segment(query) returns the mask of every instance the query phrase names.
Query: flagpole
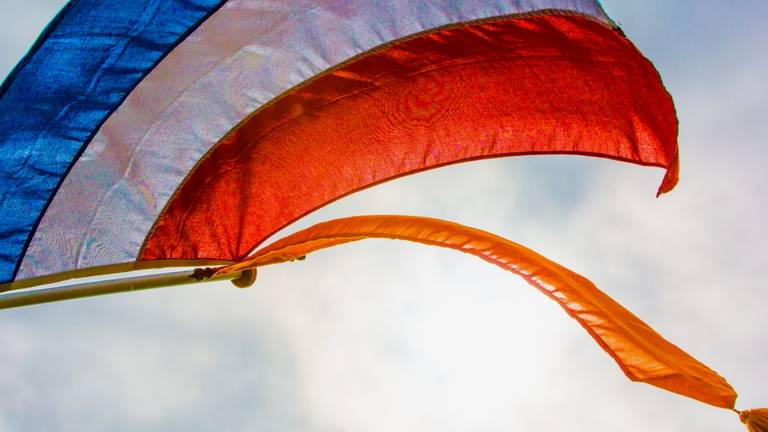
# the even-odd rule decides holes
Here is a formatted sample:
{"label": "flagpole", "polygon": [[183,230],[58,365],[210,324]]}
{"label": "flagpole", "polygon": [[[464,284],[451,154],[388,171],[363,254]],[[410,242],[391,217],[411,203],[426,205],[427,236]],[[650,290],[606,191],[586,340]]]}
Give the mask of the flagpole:
{"label": "flagpole", "polygon": [[161,288],[205,282],[230,281],[239,288],[246,288],[252,285],[255,280],[256,273],[255,269],[251,269],[219,276],[212,276],[213,269],[196,268],[198,269],[181,271],[89,282],[39,289],[32,289],[0,294],[0,309],[14,308],[52,302],[110,294]]}

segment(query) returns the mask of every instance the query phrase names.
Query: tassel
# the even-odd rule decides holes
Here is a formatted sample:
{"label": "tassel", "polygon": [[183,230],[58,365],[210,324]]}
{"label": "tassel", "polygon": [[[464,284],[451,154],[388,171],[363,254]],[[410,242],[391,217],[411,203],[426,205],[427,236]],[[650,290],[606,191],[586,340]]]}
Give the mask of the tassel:
{"label": "tassel", "polygon": [[739,415],[740,419],[746,426],[750,432],[768,432],[768,408],[763,408],[759,409],[755,409],[742,411],[736,411]]}

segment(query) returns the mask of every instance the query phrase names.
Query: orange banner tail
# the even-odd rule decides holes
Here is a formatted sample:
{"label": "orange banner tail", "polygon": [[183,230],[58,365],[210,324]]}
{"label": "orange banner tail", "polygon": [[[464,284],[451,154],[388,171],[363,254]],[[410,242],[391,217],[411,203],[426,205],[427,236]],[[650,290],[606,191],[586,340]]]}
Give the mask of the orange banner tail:
{"label": "orange banner tail", "polygon": [[324,222],[286,237],[258,251],[242,262],[220,269],[217,274],[226,273],[299,259],[314,251],[349,242],[370,238],[384,238],[404,240],[453,249],[476,256],[522,277],[529,283],[554,300],[572,317],[581,324],[594,339],[617,363],[627,377],[634,381],[641,381],[721,408],[733,408],[737,394],[725,379],[664,338],[629,311],[600,290],[589,280],[523,246],[487,232],[453,223],[430,218],[403,216],[359,216]]}

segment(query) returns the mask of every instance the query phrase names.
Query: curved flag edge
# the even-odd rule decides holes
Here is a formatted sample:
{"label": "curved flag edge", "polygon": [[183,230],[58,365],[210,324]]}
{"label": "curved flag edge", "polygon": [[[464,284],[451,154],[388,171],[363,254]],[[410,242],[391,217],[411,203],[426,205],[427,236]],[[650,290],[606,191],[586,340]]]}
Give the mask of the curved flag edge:
{"label": "curved flag edge", "polygon": [[[547,9],[539,11],[485,18],[465,22],[455,23],[416,33],[381,45],[352,57],[347,60],[321,72],[297,85],[292,87],[255,110],[236,125],[215,145],[208,150],[196,163],[167,202],[147,234],[138,254],[138,260],[166,259],[165,257],[148,255],[148,248],[159,227],[163,217],[201,165],[210,159],[212,154],[225,142],[256,116],[280,103],[283,99],[292,95],[319,80],[347,66],[399,44],[430,34],[446,30],[485,23],[493,23],[513,19],[547,16],[559,16],[584,18],[614,32],[630,46],[642,58],[650,65],[666,97],[671,101],[672,97],[664,85],[658,70],[642,54],[617,25],[609,25],[591,16],[576,12],[557,9]],[[651,166],[665,169],[664,177],[655,196],[671,191],[678,182],[678,172],[677,145],[675,141],[675,150],[665,163],[651,163],[633,159],[583,151],[539,151],[502,153],[471,157],[409,171],[356,188],[308,210],[293,218],[289,222],[274,230],[253,246],[252,251],[281,229],[324,206],[353,193],[408,175],[453,164],[500,157],[550,154],[555,155],[579,155],[619,161],[641,166]],[[678,119],[675,114],[674,122],[676,131]],[[203,256],[208,259],[213,256]]]}
{"label": "curved flag edge", "polygon": [[22,57],[8,74],[0,85],[0,99],[2,98],[15,80],[19,74],[32,58],[48,39],[61,21],[66,15],[72,7],[75,1],[68,1],[56,14],[52,20],[48,23],[27,52]]}
{"label": "curved flag edge", "polygon": [[[75,164],[99,130],[111,115],[130,94],[130,89],[122,96],[120,100],[102,119],[93,129],[69,163],[68,167],[60,176],[55,187],[51,191],[29,232],[15,264],[10,280],[0,282],[0,287],[7,285],[12,285],[20,269],[21,265],[35,233],[41,221],[58,190]],[[71,0],[63,7],[46,27],[30,49],[16,65],[0,86],[0,98],[2,98],[24,68],[52,34],[73,6],[76,0]],[[225,4],[227,0],[219,0],[217,5],[205,13],[191,26],[179,36],[177,40],[144,71],[142,75],[131,88],[131,91],[137,85],[177,46],[181,43],[205,21]]]}

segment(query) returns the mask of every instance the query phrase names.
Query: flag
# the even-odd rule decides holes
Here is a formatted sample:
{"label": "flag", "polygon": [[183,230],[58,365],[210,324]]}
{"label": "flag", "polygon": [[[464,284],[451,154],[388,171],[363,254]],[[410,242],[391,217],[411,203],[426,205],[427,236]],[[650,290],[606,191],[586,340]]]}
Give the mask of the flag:
{"label": "flag", "polygon": [[140,0],[131,2],[74,0],[63,9],[0,89],[0,282],[27,283],[175,264],[199,265],[240,261],[273,233],[302,216],[348,194],[394,178],[453,163],[491,157],[533,154],[574,154],[602,157],[666,169],[659,193],[671,190],[677,179],[677,124],[672,101],[653,67],[593,0],[360,1],[180,1]]}
{"label": "flag", "polygon": [[678,180],[677,122],[673,103],[656,71],[594,0],[434,0],[297,0],[291,1],[137,0],[132,2],[73,0],[62,10],[0,88],[0,282],[4,291],[80,276],[176,265],[221,265],[214,269],[197,269],[191,276],[200,279],[243,272],[246,284],[253,281],[256,267],[293,260],[316,250],[366,238],[394,238],[445,247],[472,254],[520,276],[554,300],[590,334],[632,380],[642,381],[737,413],[751,431],[766,432],[766,409],[735,410],[736,391],[722,377],[671,343],[584,278],[522,246],[486,232],[435,219],[399,216],[371,216],[334,220],[308,228],[257,250],[271,235],[305,215],[348,194],[399,177],[455,163],[493,157],[536,154],[564,154],[594,156],[666,169],[658,194],[670,191]]}

